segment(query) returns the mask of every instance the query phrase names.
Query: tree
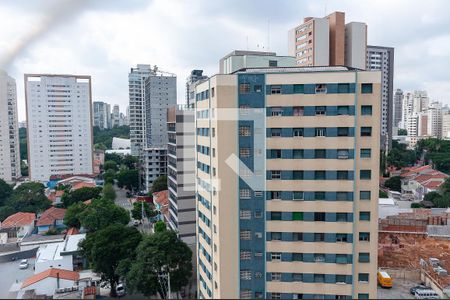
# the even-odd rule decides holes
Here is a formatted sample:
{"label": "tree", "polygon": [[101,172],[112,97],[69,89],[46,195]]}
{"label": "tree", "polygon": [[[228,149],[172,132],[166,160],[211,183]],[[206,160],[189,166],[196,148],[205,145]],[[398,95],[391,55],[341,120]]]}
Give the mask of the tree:
{"label": "tree", "polygon": [[139,245],[137,249],[137,255],[136,260],[132,263],[129,271],[126,276],[127,288],[132,291],[137,291],[148,297],[159,294],[161,298],[167,298],[166,290],[161,289],[158,278],[159,273],[170,272],[170,283],[172,292],[179,292],[183,286],[187,285],[192,274],[192,252],[188,246],[178,238],[176,232],[169,230],[164,230],[145,237]]}
{"label": "tree", "polygon": [[124,187],[129,190],[131,191],[136,190],[139,188],[139,177],[138,170],[134,169],[132,170],[128,170],[124,169],[126,170],[121,170],[117,175],[117,183],[120,188]]}
{"label": "tree", "polygon": [[98,126],[93,128],[94,138],[94,144],[102,143],[103,144],[109,149],[111,149],[112,145],[112,141],[113,137],[116,137],[128,139],[130,138],[130,130],[129,126],[119,126],[109,129],[105,129],[101,130]]}
{"label": "tree", "polygon": [[32,212],[37,213],[43,211],[51,206],[51,201],[46,198],[45,193],[45,187],[43,184],[35,182],[27,182],[22,184],[14,190],[9,198],[6,202],[6,205],[14,209],[15,212]]}
{"label": "tree", "polygon": [[425,195],[423,200],[425,201],[429,201],[433,203],[435,207],[441,208],[445,208],[450,207],[450,195],[446,194],[442,195],[440,193],[436,192],[430,192]]}
{"label": "tree", "polygon": [[115,161],[109,160],[107,162],[106,160],[103,166],[104,170],[106,171],[110,170],[117,171],[118,169],[117,163]]}
{"label": "tree", "polygon": [[28,149],[27,144],[27,129],[25,128],[19,128],[19,139],[20,147],[19,145],[20,151],[20,159],[22,160],[26,160],[27,158],[27,153]]}
{"label": "tree", "polygon": [[0,206],[2,206],[11,195],[13,191],[12,187],[8,184],[2,179],[0,179]]}
{"label": "tree", "polygon": [[109,281],[111,288],[110,296],[116,297],[116,286],[121,276],[118,273],[118,268],[121,261],[128,259],[133,259],[135,256],[135,251],[139,244],[142,238],[141,234],[135,228],[126,226],[119,224],[113,224],[94,233],[88,234],[85,240],[81,242],[81,247],[82,253],[88,260],[93,270],[101,274],[102,278],[106,279]]}
{"label": "tree", "polygon": [[412,150],[408,150],[406,145],[393,140],[392,144],[392,148],[388,154],[387,158],[387,162],[389,166],[395,166],[396,168],[400,168],[413,165],[416,161],[417,155],[416,157],[416,152]]}
{"label": "tree", "polygon": [[67,210],[64,217],[64,224],[68,227],[74,227],[79,229],[81,226],[80,216],[82,212],[86,209],[87,206],[82,202],[79,202],[72,204]]}
{"label": "tree", "polygon": [[416,151],[419,153],[424,154],[425,162],[432,164],[434,168],[445,173],[450,174],[450,141],[446,140],[433,138],[428,138],[430,139],[419,140],[416,146]]}
{"label": "tree", "polygon": [[61,198],[61,200],[66,208],[75,203],[88,200],[91,200],[99,197],[102,190],[102,188],[100,187],[83,187],[81,188],[73,191],[65,192]]}
{"label": "tree", "polygon": [[167,176],[165,175],[161,175],[153,182],[152,187],[152,193],[158,192],[163,190],[167,190]]}
{"label": "tree", "polygon": [[29,174],[29,169],[27,164],[22,160],[21,160],[20,164],[21,174],[22,176],[27,177]]}
{"label": "tree", "polygon": [[398,131],[397,135],[398,134],[400,136],[407,136],[407,131],[408,130],[404,129],[399,128]]}
{"label": "tree", "polygon": [[121,165],[123,160],[123,158],[120,154],[114,153],[106,153],[105,156],[105,161],[114,161],[117,165]]}
{"label": "tree", "polygon": [[115,171],[114,171],[110,169],[111,170],[106,171],[103,175],[103,179],[105,184],[109,184],[107,183],[113,184],[114,182],[114,180],[116,176]]}
{"label": "tree", "polygon": [[128,169],[132,169],[136,168],[136,166],[138,162],[138,158],[134,156],[130,155],[125,155],[122,162]]}
{"label": "tree", "polygon": [[450,177],[448,177],[445,181],[440,187],[440,189],[441,193],[446,194],[450,194]]}
{"label": "tree", "polygon": [[96,199],[91,202],[79,215],[79,219],[82,227],[86,229],[91,232],[97,231],[107,227],[110,225],[116,224],[127,225],[130,221],[129,212],[123,208],[116,205],[110,200],[102,199]]}
{"label": "tree", "polygon": [[390,178],[384,183],[385,188],[386,187],[389,188],[389,189],[394,191],[401,192],[401,177],[399,176],[394,176]]}
{"label": "tree", "polygon": [[419,203],[411,203],[411,208],[422,208],[423,206]]}
{"label": "tree", "polygon": [[103,150],[103,151],[107,150],[107,147],[102,143],[98,143],[94,145],[95,150]]}
{"label": "tree", "polygon": [[165,225],[164,221],[159,220],[161,221],[157,221],[154,225],[154,231],[157,232],[161,232],[167,230],[166,223]]}
{"label": "tree", "polygon": [[379,198],[388,198],[388,194],[384,191],[383,190],[379,190]]}
{"label": "tree", "polygon": [[145,215],[148,217],[152,217],[155,215],[154,213],[147,202],[134,202],[133,204],[133,208],[131,212],[132,216],[133,219],[137,220],[141,220],[142,218],[142,206],[144,209]]}
{"label": "tree", "polygon": [[103,198],[108,200],[113,201],[116,199],[116,193],[112,184],[108,183],[104,185],[103,190]]}
{"label": "tree", "polygon": [[6,218],[15,213],[15,209],[9,206],[1,206],[0,209],[0,222],[3,222]]}

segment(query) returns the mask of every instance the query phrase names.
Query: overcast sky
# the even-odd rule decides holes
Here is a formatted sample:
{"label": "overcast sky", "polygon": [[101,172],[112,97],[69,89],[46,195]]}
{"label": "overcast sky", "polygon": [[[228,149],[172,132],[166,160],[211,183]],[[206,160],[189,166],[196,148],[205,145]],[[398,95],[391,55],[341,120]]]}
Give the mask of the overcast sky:
{"label": "overcast sky", "polygon": [[217,73],[219,58],[235,49],[270,50],[280,55],[287,55],[287,31],[300,23],[306,15],[320,17],[337,10],[346,12],[346,22],[359,21],[368,23],[368,44],[395,47],[395,69],[394,88],[401,88],[405,90],[426,89],[432,99],[450,104],[450,0],[380,0],[374,1],[354,0],[350,1],[312,0],[305,1],[231,0],[224,1],[200,0],[27,0],[0,0],[0,66],[17,80],[19,111],[19,120],[25,120],[23,73],[54,73],[92,75],[93,99],[119,105],[123,113],[128,103],[128,77],[129,68],[139,63],[158,65],[159,69],[177,74],[178,92],[178,103],[184,103],[184,82],[191,69],[203,69],[208,76]]}

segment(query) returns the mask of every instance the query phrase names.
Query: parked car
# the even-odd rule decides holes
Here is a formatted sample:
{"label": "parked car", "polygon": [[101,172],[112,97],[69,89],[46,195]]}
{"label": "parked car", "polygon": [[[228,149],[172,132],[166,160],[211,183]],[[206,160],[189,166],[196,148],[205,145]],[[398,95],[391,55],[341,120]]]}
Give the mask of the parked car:
{"label": "parked car", "polygon": [[415,295],[415,292],[418,290],[428,289],[430,288],[422,284],[415,286],[410,288],[410,293],[413,295]]}
{"label": "parked car", "polygon": [[134,226],[139,226],[140,222],[139,220],[134,219],[132,222]]}
{"label": "parked car", "polygon": [[430,288],[428,289],[422,289],[416,290],[415,294],[415,298],[418,299],[440,299],[439,295],[432,289]]}
{"label": "parked car", "polygon": [[125,288],[123,283],[119,283],[116,287],[116,293],[118,297],[120,297],[125,296],[126,292],[125,294]]}
{"label": "parked car", "polygon": [[27,269],[29,264],[28,265],[28,261],[27,259],[23,259],[20,261],[19,268],[20,269]]}

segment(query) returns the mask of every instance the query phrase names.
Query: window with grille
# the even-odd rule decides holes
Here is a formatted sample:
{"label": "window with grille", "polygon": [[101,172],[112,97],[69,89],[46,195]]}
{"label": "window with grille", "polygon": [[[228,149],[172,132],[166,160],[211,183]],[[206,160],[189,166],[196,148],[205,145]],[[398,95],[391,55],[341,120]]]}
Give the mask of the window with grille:
{"label": "window with grille", "polygon": [[304,106],[297,106],[293,107],[293,116],[303,116],[304,114]]}
{"label": "window with grille", "polygon": [[240,298],[243,299],[252,299],[252,291],[250,290],[241,290],[240,294]]}
{"label": "window with grille", "polygon": [[271,171],[271,179],[281,179],[281,171]]}
{"label": "window with grille", "polygon": [[337,154],[338,159],[348,159],[349,157],[349,150],[347,149],[338,149]]}
{"label": "window with grille", "polygon": [[304,136],[304,132],[303,128],[294,128],[293,131],[293,136],[296,137],[302,137]]}
{"label": "window with grille", "polygon": [[315,136],[318,137],[322,137],[326,136],[326,128],[316,128],[315,131]]}
{"label": "window with grille", "polygon": [[336,242],[346,242],[348,241],[347,236],[347,234],[338,234],[340,233],[336,234]]}
{"label": "window with grille", "polygon": [[242,136],[251,136],[251,127],[249,126],[240,126],[239,129],[239,135]]}
{"label": "window with grille", "polygon": [[252,252],[247,250],[240,250],[240,259],[243,260],[250,260],[252,256]]}
{"label": "window with grille", "polygon": [[241,94],[245,94],[250,93],[250,84],[248,83],[243,83],[239,84],[239,93]]}
{"label": "window with grille", "polygon": [[272,128],[271,131],[271,137],[281,137],[281,129],[279,128]]}
{"label": "window with grille", "polygon": [[249,199],[251,197],[251,193],[250,189],[240,189],[240,198],[245,199]]}
{"label": "window with grille", "polygon": [[240,274],[241,279],[246,280],[251,280],[252,278],[252,274],[251,270],[242,270],[241,269]]}
{"label": "window with grille", "polygon": [[241,230],[240,233],[240,239],[245,240],[251,240],[251,231],[249,230]]}
{"label": "window with grille", "polygon": [[324,115],[326,114],[326,110],[325,106],[316,106],[315,108],[315,112],[316,116],[319,115]]}
{"label": "window with grille", "polygon": [[281,94],[281,86],[279,85],[275,85],[271,86],[271,94]]}
{"label": "window with grille", "polygon": [[272,272],[274,273],[271,273],[271,280],[274,281],[281,281],[281,273],[276,272]]}
{"label": "window with grille", "polygon": [[271,299],[281,299],[281,293],[271,293]]}
{"label": "window with grille", "polygon": [[251,151],[251,149],[249,148],[240,148],[239,155],[240,153],[240,157],[245,158],[246,158],[250,157]]}
{"label": "window with grille", "polygon": [[370,233],[368,232],[360,232],[359,235],[359,241],[370,241]]}
{"label": "window with grille", "polygon": [[250,210],[240,210],[240,219],[251,219],[251,216],[252,214]]}
{"label": "window with grille", "polygon": [[316,254],[318,253],[314,254],[314,261],[317,262],[325,262],[325,254]]}
{"label": "window with grille", "polygon": [[325,84],[316,84],[315,89],[315,93],[318,94],[322,94],[327,93],[327,85]]}
{"label": "window with grille", "polygon": [[281,116],[283,115],[283,111],[281,107],[272,107],[271,110],[271,116]]}
{"label": "window with grille", "polygon": [[281,253],[277,252],[272,252],[271,255],[271,260],[274,261],[281,261]]}

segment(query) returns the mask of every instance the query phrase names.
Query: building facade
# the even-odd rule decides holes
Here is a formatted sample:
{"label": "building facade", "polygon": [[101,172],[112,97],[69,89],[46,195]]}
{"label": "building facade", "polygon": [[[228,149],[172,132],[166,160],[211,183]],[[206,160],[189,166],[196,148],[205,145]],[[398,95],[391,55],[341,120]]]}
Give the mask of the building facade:
{"label": "building facade", "polygon": [[44,182],[48,181],[51,175],[84,174],[93,174],[93,148],[91,86],[91,76],[66,75],[25,74],[25,94],[27,113],[28,154],[29,176],[31,180]]}
{"label": "building facade", "polygon": [[165,147],[150,147],[140,150],[140,155],[139,159],[140,163],[140,175],[141,179],[140,189],[146,192],[150,192],[153,183],[159,176],[163,175],[167,175],[167,146]]}
{"label": "building facade", "polygon": [[167,171],[168,179],[169,218],[167,221],[171,229],[177,231],[181,239],[188,244],[195,245],[196,225],[195,180],[195,132],[194,127],[195,123],[195,119],[193,106],[180,105],[169,108],[168,113],[168,120],[167,124],[168,136]]}
{"label": "building facade", "polygon": [[345,24],[345,12],[335,12],[325,17],[321,18],[306,17],[302,24],[290,30],[288,34],[288,52],[290,56],[294,56],[298,66],[347,66],[361,69],[365,69],[366,65],[367,24],[359,22],[353,22]]}
{"label": "building facade", "polygon": [[311,68],[260,68],[242,70],[233,74],[218,74],[196,86],[196,176],[197,182],[198,298],[242,298],[307,299],[317,297],[334,299],[377,298],[377,211],[379,167],[381,74],[376,71],[362,71],[344,67]]}
{"label": "building facade", "polygon": [[203,70],[192,70],[189,76],[187,77],[186,82],[186,102],[188,106],[192,103],[195,103],[195,85],[200,81],[204,80],[208,78],[208,76],[204,75],[203,74]]}
{"label": "building facade", "polygon": [[21,177],[20,163],[19,138],[17,104],[17,95],[15,79],[11,77],[4,71],[0,70],[0,167],[0,178],[9,183],[11,183]]}
{"label": "building facade", "polygon": [[428,136],[438,138],[442,138],[442,123],[443,125],[442,104],[439,102],[431,102],[427,110],[428,119],[427,128],[427,132]]}
{"label": "building facade", "polygon": [[93,104],[93,124],[94,126],[99,128],[102,130],[107,129],[111,127],[111,114],[110,105],[104,102],[98,101],[94,101]]}
{"label": "building facade", "polygon": [[114,105],[112,110],[111,117],[111,128],[112,128],[116,127],[121,126],[120,121],[120,110],[119,105]]}
{"label": "building facade", "polygon": [[[367,48],[367,61],[366,70],[377,70],[381,71],[382,81],[381,117],[381,143],[382,149],[388,149],[391,147],[393,134],[392,129],[395,124],[395,120],[393,120],[393,105],[394,95],[393,90],[394,68],[394,48],[389,47],[373,46],[368,45]],[[398,118],[401,115],[397,115]]]}
{"label": "building facade", "polygon": [[[394,95],[394,113],[393,118],[394,122],[393,126],[395,127],[399,127],[402,120],[403,101],[404,95],[402,90],[401,89],[397,89]],[[393,134],[396,135],[396,134],[397,133]]]}
{"label": "building facade", "polygon": [[266,67],[291,67],[295,66],[295,58],[292,56],[277,56],[275,52],[247,51],[239,50],[235,50],[230,53],[224,57],[219,61],[219,72],[222,74],[230,74],[238,70],[243,68]]}

